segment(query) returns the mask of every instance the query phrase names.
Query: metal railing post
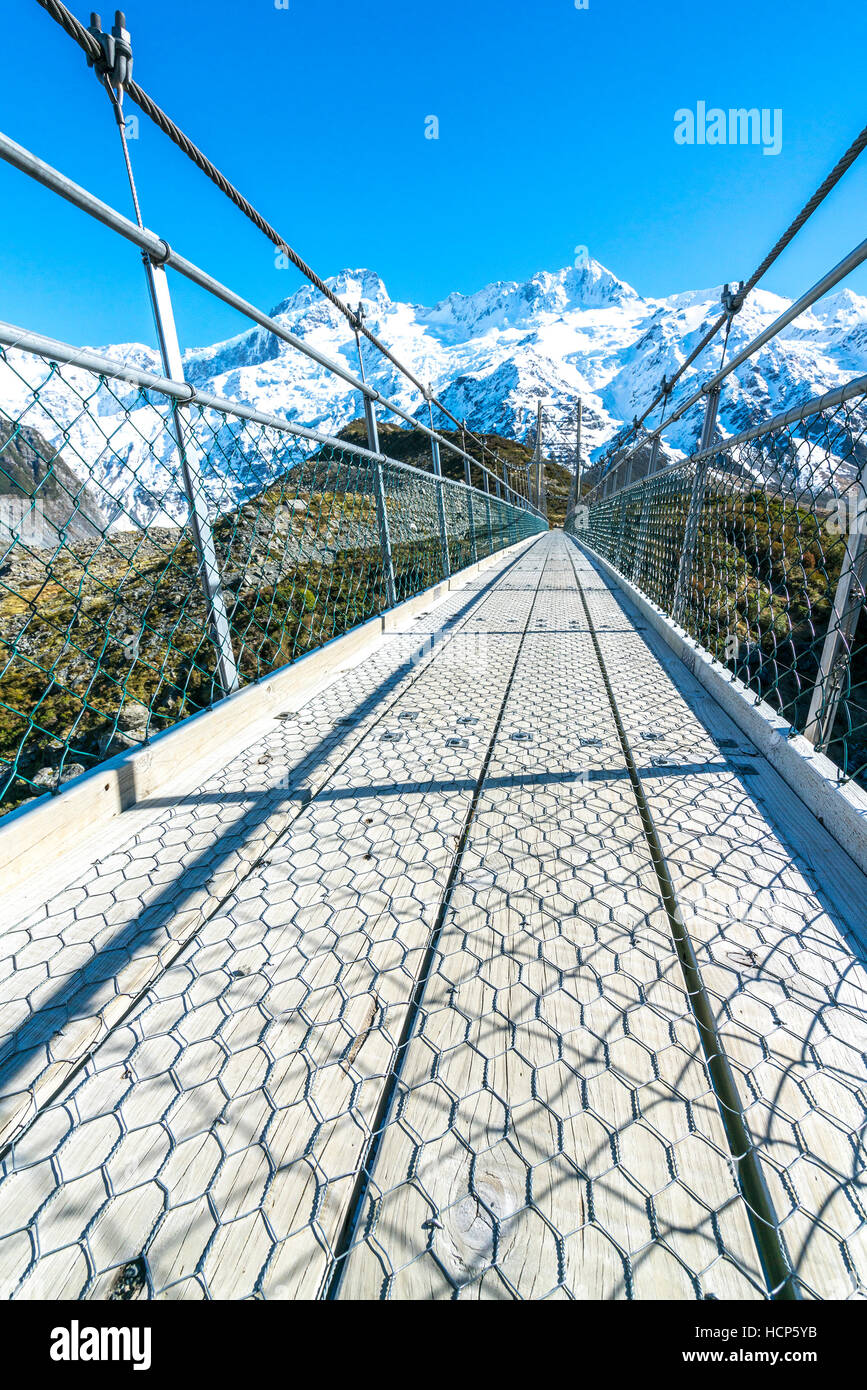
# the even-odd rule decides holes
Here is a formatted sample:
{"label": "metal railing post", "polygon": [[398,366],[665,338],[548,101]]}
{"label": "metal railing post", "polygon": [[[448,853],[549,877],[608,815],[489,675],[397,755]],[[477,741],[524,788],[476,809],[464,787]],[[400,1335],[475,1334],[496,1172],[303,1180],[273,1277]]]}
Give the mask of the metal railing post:
{"label": "metal railing post", "polygon": [[534,455],[534,499],[537,510],[541,513],[542,509],[542,490],[543,468],[542,442],[543,430],[543,405],[541,396],[537,401],[537,413],[536,436]]}
{"label": "metal railing post", "polygon": [[655,435],[652,444],[648,472],[643,482],[643,495],[636,552],[630,577],[635,584],[639,584],[645,567],[649,522],[649,515],[652,492],[651,479],[657,470],[660,441],[659,435]]}
{"label": "metal railing post", "polygon": [[628,500],[626,492],[622,491],[618,500],[620,508],[620,521],[618,535],[618,546],[616,558],[613,563],[618,570],[621,568],[624,547],[626,539],[626,532],[628,509]]}
{"label": "metal railing post", "polygon": [[[216,652],[217,678],[226,695],[238,688],[239,677],[231,639],[231,631],[224,598],[213,533],[196,456],[197,446],[182,405],[175,401],[171,407],[184,490],[190,509],[190,522],[198,563],[198,572],[206,607],[208,625]],[[155,262],[145,253],[143,257],[163,368],[167,377],[180,383],[185,380],[182,360],[165,267]]]}
{"label": "metal railing post", "polygon": [[867,571],[867,499],[864,486],[866,465],[862,465],[857,479],[858,504],[853,523],[849,528],[845,553],[810,703],[804,735],[820,752],[825,752],[830,742],[851,659],[853,642],[864,603],[864,588]]}
{"label": "metal railing post", "polygon": [[447,526],[444,499],[444,490],[445,482],[440,476],[436,481],[437,497],[437,504],[441,551],[442,575],[445,580],[451,576]]}
{"label": "metal railing post", "polygon": [[[446,517],[444,499],[444,481],[442,475],[440,450],[438,440],[431,437],[431,448],[436,491],[437,507],[441,554],[442,577],[447,580],[451,574]],[[433,430],[433,420],[431,400],[429,393],[428,402],[430,426]]]}
{"label": "metal railing post", "polygon": [[470,525],[470,538],[472,563],[477,563],[478,558],[475,525],[475,517],[473,503],[473,489],[470,460],[466,453],[466,422],[463,421],[461,427],[461,446],[464,452],[464,476],[468,491],[468,502]]}
{"label": "metal railing post", "polygon": [[[387,511],[382,460],[378,458],[373,464],[373,484],[376,516],[388,608],[396,607],[397,595],[390,530]],[[381,455],[374,400],[362,390],[362,404],[364,413],[368,450],[377,455]],[[360,336],[360,325],[364,315],[363,306],[359,302],[355,335],[361,382],[366,385],[364,364]]]}
{"label": "metal railing post", "polygon": [[387,607],[392,608],[397,604],[397,594],[390,531],[387,512],[382,464],[378,459],[374,464],[374,488],[377,524],[379,533],[386,589]]}
{"label": "metal railing post", "polygon": [[576,441],[575,470],[569,507],[573,512],[580,500],[581,466],[581,437],[582,415],[582,402],[580,397],[577,402],[576,413]]}
{"label": "metal railing post", "polygon": [[461,426],[461,447],[463,455],[464,471],[464,478],[467,486],[472,488],[471,460],[467,451],[466,428],[466,420],[463,420]]}
{"label": "metal railing post", "polygon": [[490,495],[486,488],[485,496],[487,515],[487,521],[489,537],[490,554],[494,553],[493,533],[490,500]]}
{"label": "metal railing post", "polygon": [[[686,605],[687,594],[694,562],[700,518],[704,503],[709,459],[703,458],[697,462],[685,525],[684,536],[672,609],[672,616],[675,622],[680,622]],[[699,455],[710,447],[713,439],[720,396],[720,386],[709,391],[699,448]]]}
{"label": "metal railing post", "polygon": [[[387,606],[391,608],[397,605],[397,597],[392,548],[386,503],[382,463],[378,458],[373,464],[373,476],[375,507],[386,589]],[[377,424],[374,402],[365,394],[363,400],[368,447],[371,453],[380,454]]]}

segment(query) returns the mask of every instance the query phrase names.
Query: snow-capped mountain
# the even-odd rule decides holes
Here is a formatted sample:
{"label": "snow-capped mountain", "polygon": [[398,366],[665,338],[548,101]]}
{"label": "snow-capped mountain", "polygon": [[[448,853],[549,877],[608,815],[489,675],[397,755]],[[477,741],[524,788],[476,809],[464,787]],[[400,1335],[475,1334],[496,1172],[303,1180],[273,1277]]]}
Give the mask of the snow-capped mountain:
{"label": "snow-capped mountain", "polygon": [[[646,299],[592,259],[585,266],[535,274],[524,283],[498,282],[470,294],[453,293],[432,308],[392,300],[381,278],[371,270],[345,270],[327,283],[347,304],[363,306],[368,326],[469,428],[525,438],[533,426],[538,398],[562,409],[565,422],[579,396],[584,404],[584,444],[590,459],[654,396],[663,374],[671,375],[720,311],[720,287]],[[0,374],[0,410],[14,417],[16,408],[29,403],[28,422],[54,445],[63,444],[65,462],[76,471],[93,470],[103,487],[138,521],[159,519],[152,497],[165,491],[171,444],[154,409],[135,389],[115,386],[98,394],[98,418],[81,408],[80,396],[91,395],[93,378],[70,367],[45,383],[38,408],[25,400],[38,363],[17,351],[9,356],[15,371]],[[867,371],[867,299],[845,289],[822,300],[727,381],[718,423],[723,434],[733,433]],[[255,327],[227,341],[186,352],[185,373],[196,387],[332,435],[361,413],[357,393],[268,330]],[[325,355],[359,372],[355,338],[345,318],[310,285],[277,304],[270,317]],[[414,417],[427,420],[427,407],[400,373],[363,340],[365,375],[376,388]],[[734,321],[727,350],[730,357],[778,316],[790,301],[757,289]],[[138,343],[98,349],[109,356],[160,372],[157,352]],[[681,381],[677,393],[691,391],[720,364],[719,338]],[[695,443],[699,419],[694,412],[666,435],[669,449],[688,451]],[[166,499],[167,516],[177,513],[177,500]]]}

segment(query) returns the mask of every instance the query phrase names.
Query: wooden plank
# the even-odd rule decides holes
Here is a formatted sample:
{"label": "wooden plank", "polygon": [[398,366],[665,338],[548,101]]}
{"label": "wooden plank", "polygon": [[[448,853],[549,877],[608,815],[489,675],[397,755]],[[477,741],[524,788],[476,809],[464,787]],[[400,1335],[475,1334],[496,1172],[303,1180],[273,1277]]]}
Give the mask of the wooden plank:
{"label": "wooden plank", "polygon": [[[87,1076],[48,1108],[25,1135],[16,1153],[17,1179],[8,1202],[0,1185],[3,1226],[12,1236],[27,1229],[40,1252],[16,1296],[42,1289],[43,1251],[67,1260],[66,1288],[75,1285],[86,1249],[98,1272],[86,1292],[102,1297],[114,1271],[144,1252],[160,1296],[313,1296],[328,1269],[328,1249],[340,1228],[356,1168],[440,899],[462,821],[521,635],[504,621],[528,610],[539,564],[528,557],[522,585],[484,598],[463,616],[464,627],[401,683],[386,726],[373,724],[280,840],[201,929],[196,939],[152,987],[130,1024],[115,1030],[90,1061]],[[87,1190],[62,1180],[44,1197],[45,1174],[65,1173],[65,1156],[89,1122],[105,1127],[105,1137],[90,1150]],[[473,714],[480,722],[466,748],[446,745],[459,716]],[[469,661],[492,630],[483,672]],[[432,624],[426,618],[404,641],[413,650]],[[467,607],[467,594],[452,596],[453,614]],[[61,1123],[71,1112],[83,1115],[83,1124]],[[349,675],[364,688],[366,678],[361,667]],[[402,735],[396,743],[381,741],[385,730]]]}
{"label": "wooden plank", "polygon": [[[263,736],[239,752],[183,797],[152,801],[149,819],[136,810],[131,839],[94,862],[82,859],[71,882],[28,911],[0,939],[0,1149],[15,1139],[39,1109],[119,1020],[295,818],[299,810],[394,698],[413,683],[437,646],[445,623],[475,601],[474,594],[488,581],[478,576],[463,593],[450,594],[431,616],[417,615],[413,629],[385,639],[370,657],[317,697],[303,719],[272,722]],[[340,723],[346,715],[354,716],[349,728]]]}
{"label": "wooden plank", "polygon": [[734,1185],[716,1101],[711,1091],[630,784],[564,544],[553,536],[546,582],[520,660],[402,1077],[398,1101],[383,1135],[356,1240],[340,1288],[340,1298],[474,1298],[761,1297],[763,1285],[743,1202]]}
{"label": "wooden plank", "polygon": [[473,584],[482,569],[500,569],[509,564],[529,542],[524,541],[459,573],[446,584],[437,585],[401,603],[386,614],[373,618],[254,684],[248,686],[154,737],[147,746],[122,753],[65,786],[59,795],[49,796],[5,816],[0,824],[0,873],[6,892],[17,886],[25,890],[34,878],[44,873],[46,857],[53,863],[63,854],[86,853],[95,826],[110,836],[119,828],[111,823],[127,817],[130,810],[143,801],[170,791],[184,770],[199,783],[210,769],[214,754],[234,740],[243,742],[251,727],[292,701],[306,701],[321,682],[334,676],[340,666],[377,647],[382,633],[398,630],[421,611],[430,607],[450,588],[457,589]]}
{"label": "wooden plank", "polygon": [[[867,1222],[865,1218],[863,1140],[867,1091],[867,980],[863,952],[866,896],[864,878],[849,860],[846,915],[840,910],[841,888],[826,892],[822,881],[830,863],[843,870],[839,856],[817,851],[805,863],[795,845],[804,828],[786,841],[787,804],[764,760],[749,757],[750,748],[721,749],[639,634],[633,633],[616,598],[596,581],[588,600],[600,630],[600,642],[630,742],[639,755],[641,776],[725,1048],[735,1072],[748,1127],[759,1152],[786,1245],[806,1296],[841,1298],[867,1291]],[[640,738],[651,724],[662,740],[652,744]],[[652,757],[673,757],[673,767],[653,766]],[[752,792],[764,784],[763,805]],[[772,812],[782,820],[780,833],[772,822]]]}

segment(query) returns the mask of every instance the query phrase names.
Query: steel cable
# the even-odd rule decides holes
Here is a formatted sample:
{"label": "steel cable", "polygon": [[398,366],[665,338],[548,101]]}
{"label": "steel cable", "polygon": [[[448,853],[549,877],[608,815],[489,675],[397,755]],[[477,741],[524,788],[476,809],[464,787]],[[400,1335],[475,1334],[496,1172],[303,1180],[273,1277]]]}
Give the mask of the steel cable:
{"label": "steel cable", "polygon": [[[751,292],[867,146],[867,127],[866,125],[751,276],[744,284],[736,296],[737,312]],[[624,435],[601,460],[603,466],[612,453],[622,448],[637,431],[655,407],[671,393],[671,389],[713,340],[731,315],[723,312],[715,321],[701,340],[670,379],[665,378],[665,385]]]}
{"label": "steel cable", "polygon": [[[360,319],[357,313],[340,299],[318,275],[199,148],[134,80],[130,80],[123,89],[140,109],[180,149],[291,262],[347,320],[355,331],[361,332],[384,357],[458,428],[460,423],[429,390]],[[97,61],[103,54],[98,42],[60,0],[36,0],[39,4],[81,48],[89,59]],[[499,456],[482,440],[471,434],[482,450],[499,463]]]}
{"label": "steel cable", "polygon": [[[136,82],[130,79],[125,89],[136,104],[196,165],[340,312],[357,332],[361,333],[431,402],[459,429],[461,423],[359,318],[358,314],[341,300],[276,230]],[[865,126],[748,280],[742,286],[735,299],[737,313],[751,292],[867,146],[867,130]],[[696,346],[623,436],[601,460],[603,466],[611,456],[633,438],[656,406],[670,395],[673,387],[731,319],[731,314],[725,311],[714,322]],[[37,0],[41,7],[75,40],[90,59],[99,59],[102,51],[98,42],[60,0]],[[498,457],[483,440],[469,433],[483,451],[499,461]]]}

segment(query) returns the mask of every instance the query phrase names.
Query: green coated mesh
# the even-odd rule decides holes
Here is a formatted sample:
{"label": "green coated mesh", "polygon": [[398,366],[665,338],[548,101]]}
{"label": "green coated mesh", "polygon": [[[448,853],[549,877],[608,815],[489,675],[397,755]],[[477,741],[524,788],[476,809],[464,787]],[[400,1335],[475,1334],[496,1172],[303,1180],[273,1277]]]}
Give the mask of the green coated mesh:
{"label": "green coated mesh", "polygon": [[[239,683],[256,680],[380,613],[388,606],[388,588],[377,510],[377,464],[351,446],[319,445],[285,430],[193,404],[174,412],[172,402],[161,394],[15,350],[1,350],[0,363],[0,805],[4,812],[130,748],[222,697],[214,633],[203,588],[199,554],[177,440],[180,432],[200,519],[210,532]],[[446,571],[437,492],[441,489],[449,569],[453,572],[544,528],[539,518],[477,490],[386,460],[381,466],[383,498],[391,539],[396,599],[402,601],[442,579]]]}
{"label": "green coated mesh", "polygon": [[570,515],[566,529],[585,541],[681,625],[759,699],[767,702],[799,733],[805,733],[838,764],[842,779],[867,779],[867,649],[862,615],[865,603],[867,419],[863,394],[842,404],[738,443],[714,445],[713,451],[679,462]]}

